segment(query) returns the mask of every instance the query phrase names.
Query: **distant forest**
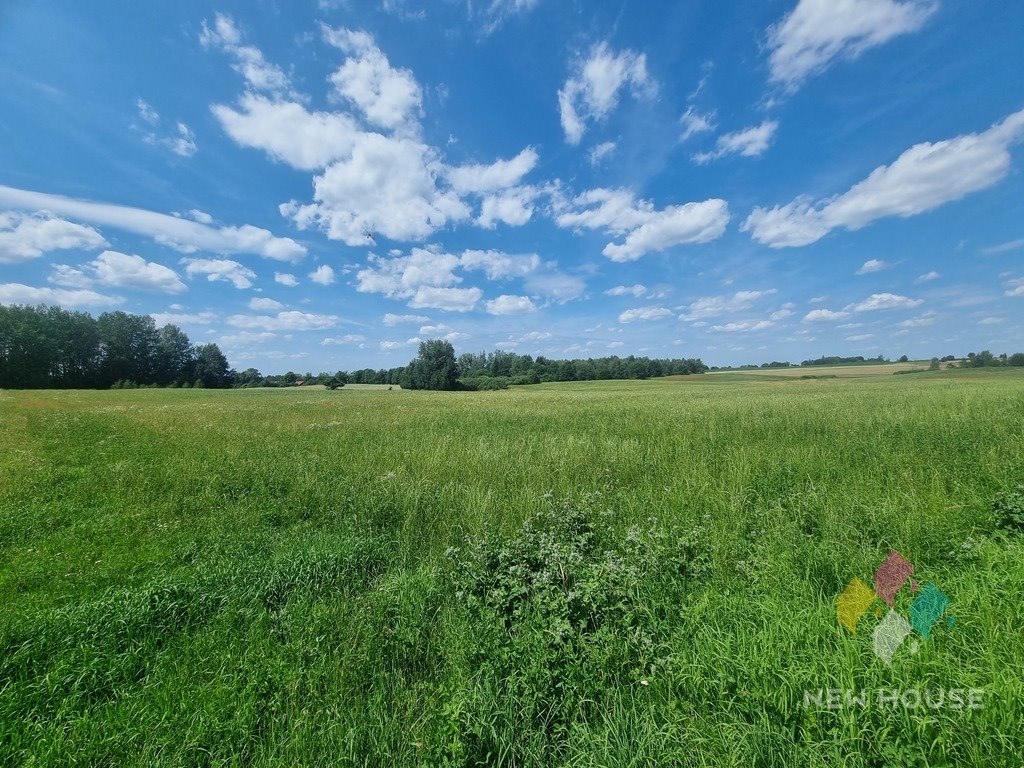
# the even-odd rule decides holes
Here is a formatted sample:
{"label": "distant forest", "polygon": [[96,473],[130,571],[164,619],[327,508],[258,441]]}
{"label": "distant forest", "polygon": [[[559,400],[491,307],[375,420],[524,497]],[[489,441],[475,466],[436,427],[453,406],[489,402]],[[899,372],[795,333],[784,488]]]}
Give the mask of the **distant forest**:
{"label": "distant forest", "polygon": [[630,356],[571,360],[555,360],[500,351],[464,354],[457,358],[450,343],[438,340],[421,343],[419,356],[408,365],[390,369],[365,369],[348,372],[264,375],[253,367],[236,373],[216,344],[194,345],[179,327],[169,324],[159,328],[151,316],[108,311],[97,318],[83,312],[71,312],[58,307],[0,306],[0,388],[27,389],[37,388],[228,387],[272,387],[319,383],[335,388],[350,382],[395,385],[413,389],[501,389],[513,384],[610,379],[634,379],[702,373],[709,369],[698,359],[654,359]]}
{"label": "distant forest", "polygon": [[[698,358],[664,359],[632,356],[561,360],[502,351],[456,354],[450,342],[435,339],[421,343],[418,356],[406,366],[385,369],[267,375],[252,367],[237,373],[216,344],[194,345],[179,327],[169,324],[159,328],[151,316],[108,311],[97,318],[83,312],[71,312],[58,307],[0,306],[0,388],[23,389],[42,388],[227,387],[281,387],[315,384],[338,388],[348,383],[394,385],[409,389],[482,390],[546,382],[643,379],[674,375],[701,374],[711,370]],[[994,355],[987,350],[962,357],[932,358],[931,369],[938,369],[941,363],[963,367],[1024,366],[1024,353]],[[802,366],[890,362],[882,357],[832,357],[802,361]],[[775,361],[738,369],[797,367],[792,363]]]}

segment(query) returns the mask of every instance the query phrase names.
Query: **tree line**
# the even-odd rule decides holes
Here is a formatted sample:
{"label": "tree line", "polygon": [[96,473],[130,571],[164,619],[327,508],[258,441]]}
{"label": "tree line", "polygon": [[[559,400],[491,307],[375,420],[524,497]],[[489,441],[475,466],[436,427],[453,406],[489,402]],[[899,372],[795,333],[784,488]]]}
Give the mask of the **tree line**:
{"label": "tree line", "polygon": [[232,386],[234,377],[226,358],[216,344],[194,345],[179,327],[169,324],[159,328],[151,316],[109,311],[96,318],[85,312],[71,312],[55,306],[0,306],[0,388],[103,388],[133,386],[195,386],[217,388]]}

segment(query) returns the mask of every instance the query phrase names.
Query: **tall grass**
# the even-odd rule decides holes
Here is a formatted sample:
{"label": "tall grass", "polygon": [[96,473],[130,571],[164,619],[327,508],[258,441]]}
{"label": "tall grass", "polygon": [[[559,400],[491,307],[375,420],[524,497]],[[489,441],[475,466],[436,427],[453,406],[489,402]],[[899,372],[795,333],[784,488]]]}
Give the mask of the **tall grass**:
{"label": "tall grass", "polygon": [[[2,392],[0,406],[0,763],[45,765],[780,765],[1017,765],[1024,745],[1024,562],[1019,534],[997,532],[992,500],[1024,479],[1024,378],[1014,372],[954,371],[916,376],[826,380],[637,382],[544,385],[498,392],[253,391]],[[834,598],[851,577],[869,578],[890,549],[899,549],[950,596],[955,623],[885,665],[871,654],[870,624],[853,638],[835,620]],[[983,688],[982,709],[804,706],[805,690]]]}

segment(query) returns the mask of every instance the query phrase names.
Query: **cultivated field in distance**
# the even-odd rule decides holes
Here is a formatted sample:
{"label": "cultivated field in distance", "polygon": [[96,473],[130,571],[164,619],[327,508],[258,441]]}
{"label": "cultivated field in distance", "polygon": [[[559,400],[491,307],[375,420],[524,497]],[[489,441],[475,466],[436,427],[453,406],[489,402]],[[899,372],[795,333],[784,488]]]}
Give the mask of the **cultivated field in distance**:
{"label": "cultivated field in distance", "polygon": [[[1024,688],[1024,496],[1011,493],[1024,479],[1024,371],[978,369],[891,375],[894,366],[870,366],[828,381],[791,379],[808,370],[734,372],[669,380],[548,384],[491,392],[436,392],[372,389],[0,391],[0,751],[12,764],[221,765],[778,765],[1012,765],[1021,759]],[[879,613],[870,610],[853,636],[836,621],[836,597],[854,576],[867,581],[893,548],[950,597],[950,615],[925,642],[903,645],[888,666],[871,651]],[[982,689],[981,707],[845,706],[834,710],[807,703],[807,691]]]}

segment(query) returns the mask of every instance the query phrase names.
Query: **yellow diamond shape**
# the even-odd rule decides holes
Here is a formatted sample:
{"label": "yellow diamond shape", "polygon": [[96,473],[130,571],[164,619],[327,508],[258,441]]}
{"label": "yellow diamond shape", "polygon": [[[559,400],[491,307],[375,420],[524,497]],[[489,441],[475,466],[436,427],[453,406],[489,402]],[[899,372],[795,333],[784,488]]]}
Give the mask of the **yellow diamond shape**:
{"label": "yellow diamond shape", "polygon": [[855,634],[858,621],[876,598],[874,591],[861,579],[855,577],[847,585],[836,601],[837,618],[851,633]]}

